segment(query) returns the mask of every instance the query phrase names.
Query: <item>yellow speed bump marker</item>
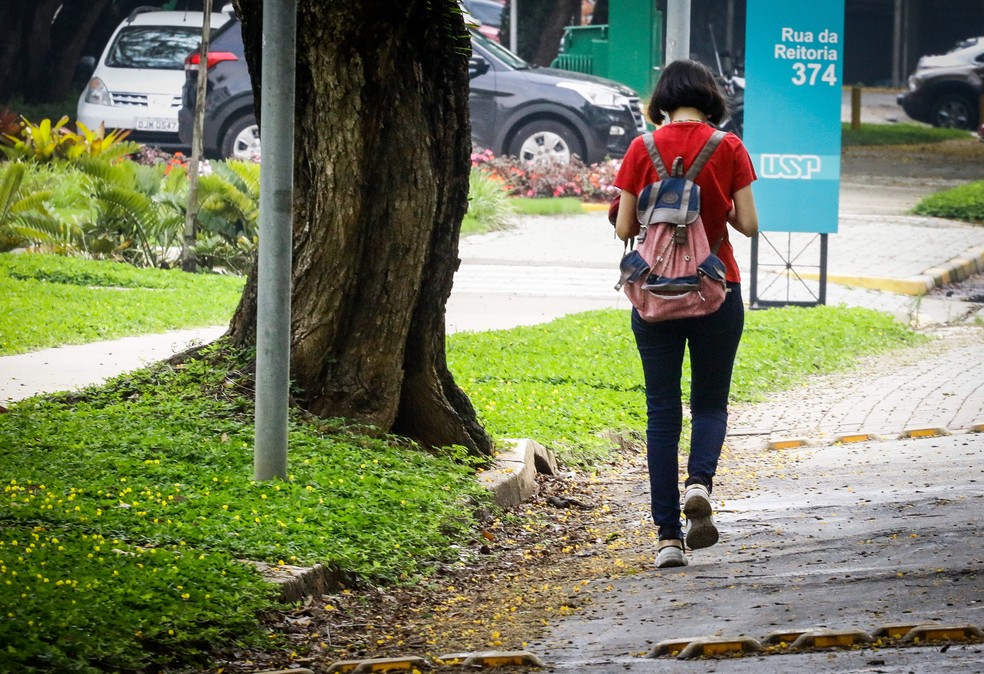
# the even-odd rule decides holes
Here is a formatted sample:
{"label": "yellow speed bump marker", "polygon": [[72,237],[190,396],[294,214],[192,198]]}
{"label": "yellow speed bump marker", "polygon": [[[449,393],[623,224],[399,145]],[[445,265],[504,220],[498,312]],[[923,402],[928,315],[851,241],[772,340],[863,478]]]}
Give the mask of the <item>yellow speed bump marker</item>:
{"label": "yellow speed bump marker", "polygon": [[408,671],[430,669],[432,665],[426,660],[419,657],[403,657],[399,658],[388,658],[357,660],[339,661],[332,664],[327,670],[328,674],[363,674],[375,672]]}
{"label": "yellow speed bump marker", "polygon": [[808,444],[807,440],[800,438],[785,438],[770,441],[767,446],[769,450],[779,450],[796,448],[805,446]]}
{"label": "yellow speed bump marker", "polygon": [[748,653],[756,653],[762,650],[761,644],[754,639],[747,637],[736,637],[732,638],[703,638],[694,640],[677,655],[677,659],[692,659],[700,657],[710,657],[732,655],[738,655]]}
{"label": "yellow speed bump marker", "polygon": [[846,444],[862,442],[866,442],[875,439],[871,434],[865,433],[856,433],[854,434],[848,434],[837,436],[835,439],[835,443]]}
{"label": "yellow speed bump marker", "polygon": [[657,658],[666,656],[675,657],[687,647],[692,642],[697,640],[697,638],[680,638],[678,639],[670,639],[661,641],[656,644],[646,657],[651,658]]}
{"label": "yellow speed bump marker", "polygon": [[900,437],[903,438],[916,438],[937,437],[950,435],[949,430],[942,428],[918,428],[914,429],[908,429],[903,431]]}
{"label": "yellow speed bump marker", "polygon": [[972,641],[984,639],[984,633],[978,628],[972,625],[957,625],[926,624],[915,627],[906,634],[903,641],[909,643],[941,642],[958,641]]}
{"label": "yellow speed bump marker", "polygon": [[879,626],[872,632],[872,636],[877,639],[878,638],[901,639],[907,635],[913,629],[921,625],[921,623],[902,623],[898,624],[891,624]]}
{"label": "yellow speed bump marker", "polygon": [[804,633],[793,642],[791,648],[800,649],[814,648],[818,649],[849,648],[870,643],[872,639],[869,634],[861,630],[839,630],[819,629]]}
{"label": "yellow speed bump marker", "polygon": [[809,630],[775,630],[766,635],[761,642],[766,645],[772,645],[791,644],[802,635]]}
{"label": "yellow speed bump marker", "polygon": [[464,669],[473,668],[494,668],[508,666],[546,667],[545,663],[534,654],[524,651],[505,651],[503,652],[486,652],[473,654],[464,659],[461,664]]}

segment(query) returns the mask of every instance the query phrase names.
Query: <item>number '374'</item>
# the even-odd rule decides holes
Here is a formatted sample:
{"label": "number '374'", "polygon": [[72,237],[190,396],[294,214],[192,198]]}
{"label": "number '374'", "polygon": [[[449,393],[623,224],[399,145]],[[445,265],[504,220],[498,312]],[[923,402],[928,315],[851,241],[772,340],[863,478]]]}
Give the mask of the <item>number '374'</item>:
{"label": "number '374'", "polygon": [[836,68],[836,64],[828,64],[824,70],[823,64],[815,63],[794,63],[792,67],[795,73],[792,79],[793,84],[798,85],[808,85],[812,86],[816,84],[818,79],[832,86],[837,85]]}

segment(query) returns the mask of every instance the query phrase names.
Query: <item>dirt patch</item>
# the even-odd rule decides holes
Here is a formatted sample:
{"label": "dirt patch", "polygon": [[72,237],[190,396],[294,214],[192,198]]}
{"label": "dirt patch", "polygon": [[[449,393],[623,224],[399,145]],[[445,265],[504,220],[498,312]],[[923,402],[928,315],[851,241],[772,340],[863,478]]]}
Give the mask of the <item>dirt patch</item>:
{"label": "dirt patch", "polygon": [[902,184],[913,179],[953,182],[957,184],[971,180],[984,179],[984,143],[969,137],[965,140],[954,140],[932,144],[847,147],[842,154],[842,176],[847,180],[871,177],[885,177]]}
{"label": "dirt patch", "polygon": [[978,273],[962,281],[951,283],[939,288],[935,288],[930,294],[931,297],[943,298],[977,304],[984,304],[984,273]]}

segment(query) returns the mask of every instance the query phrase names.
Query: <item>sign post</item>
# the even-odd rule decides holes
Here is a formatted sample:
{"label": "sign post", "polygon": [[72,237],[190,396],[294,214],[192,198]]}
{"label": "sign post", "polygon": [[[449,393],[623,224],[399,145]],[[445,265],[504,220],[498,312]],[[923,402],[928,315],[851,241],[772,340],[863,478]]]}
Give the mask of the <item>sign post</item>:
{"label": "sign post", "polygon": [[[761,300],[758,295],[759,255],[763,252],[757,240],[753,245],[751,296],[752,307],[782,304],[822,304],[825,300],[827,235],[837,231],[840,175],[844,0],[828,0],[812,3],[791,3],[786,0],[747,0],[744,119],[744,139],[759,178],[754,188],[762,239],[768,243],[783,270],[771,282],[786,278],[787,296],[784,302]],[[817,294],[796,271],[807,248],[818,238],[820,242],[820,288]],[[810,300],[794,301],[793,280],[807,290]],[[769,239],[769,233],[786,232],[789,244],[776,246]],[[794,243],[793,235],[810,234],[808,244]]]}

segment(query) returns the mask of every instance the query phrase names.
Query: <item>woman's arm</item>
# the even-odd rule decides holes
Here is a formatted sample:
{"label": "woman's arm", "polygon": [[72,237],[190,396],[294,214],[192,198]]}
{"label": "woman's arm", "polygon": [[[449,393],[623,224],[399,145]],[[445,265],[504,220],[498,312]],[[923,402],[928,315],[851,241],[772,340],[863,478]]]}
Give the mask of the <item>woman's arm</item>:
{"label": "woman's arm", "polygon": [[616,234],[621,240],[625,241],[639,233],[640,225],[636,217],[637,196],[622,190],[620,197],[619,208],[616,221]]}
{"label": "woman's arm", "polygon": [[[748,237],[754,237],[758,232],[758,218],[751,186],[751,184],[735,192],[733,200],[734,206],[728,217],[728,222],[738,231]],[[621,207],[619,215],[621,216]]]}

